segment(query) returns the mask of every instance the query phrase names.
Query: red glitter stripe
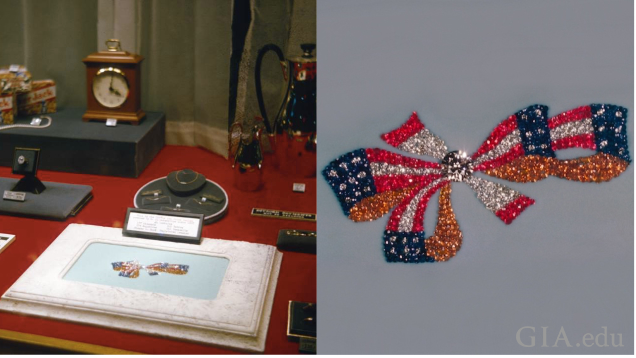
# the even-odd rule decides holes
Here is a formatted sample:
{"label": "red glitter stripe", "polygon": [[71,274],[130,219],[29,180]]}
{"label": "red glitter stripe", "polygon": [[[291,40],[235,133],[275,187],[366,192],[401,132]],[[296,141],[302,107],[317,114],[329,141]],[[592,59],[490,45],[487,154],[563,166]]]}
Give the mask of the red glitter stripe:
{"label": "red glitter stripe", "polygon": [[495,148],[508,134],[517,128],[516,115],[512,115],[503,121],[493,130],[488,138],[472,156],[473,160]]}
{"label": "red glitter stripe", "polygon": [[413,198],[425,185],[421,186],[417,186],[410,194],[406,196],[398,206],[392,212],[386,227],[386,230],[393,231],[399,231],[399,225],[400,219],[403,213],[410,202]]}
{"label": "red glitter stripe", "polygon": [[418,204],[418,207],[414,216],[413,221],[412,232],[424,232],[424,216],[430,197],[442,187],[450,181],[442,181],[436,185],[428,191]]}
{"label": "red glitter stripe", "polygon": [[588,106],[583,106],[570,110],[548,119],[548,128],[553,129],[565,123],[569,122],[582,120],[587,118],[591,118],[591,108],[588,104]]}
{"label": "red glitter stripe", "polygon": [[415,158],[408,157],[395,153],[381,149],[375,148],[369,148],[371,149],[366,149],[367,159],[370,163],[373,162],[377,162],[386,163],[394,165],[400,165],[411,168],[440,168],[440,164],[426,161]]}
{"label": "red glitter stripe", "polygon": [[381,135],[382,139],[389,144],[395,147],[399,146],[402,143],[412,136],[416,134],[424,128],[423,124],[418,117],[416,112],[413,112],[409,119],[401,126],[397,129],[385,134]]}
{"label": "red glitter stripe", "polygon": [[496,158],[482,163],[474,168],[474,171],[481,171],[489,169],[496,168],[526,154],[523,148],[523,144],[519,143],[506,153]]}
{"label": "red glitter stripe", "polygon": [[552,149],[555,151],[560,149],[564,149],[576,147],[581,148],[596,150],[596,147],[594,134],[590,133],[576,136],[568,137],[557,140],[551,143]]}
{"label": "red glitter stripe", "polygon": [[398,175],[400,176],[390,175],[374,176],[373,180],[376,188],[376,192],[379,193],[387,191],[400,190],[406,187],[416,185],[427,185],[434,180],[442,176],[439,174],[431,174],[429,175]]}
{"label": "red glitter stripe", "polygon": [[507,224],[509,224],[521,214],[524,210],[535,202],[534,200],[528,197],[522,195],[516,199],[504,208],[496,212],[496,216],[497,216],[503,221]]}

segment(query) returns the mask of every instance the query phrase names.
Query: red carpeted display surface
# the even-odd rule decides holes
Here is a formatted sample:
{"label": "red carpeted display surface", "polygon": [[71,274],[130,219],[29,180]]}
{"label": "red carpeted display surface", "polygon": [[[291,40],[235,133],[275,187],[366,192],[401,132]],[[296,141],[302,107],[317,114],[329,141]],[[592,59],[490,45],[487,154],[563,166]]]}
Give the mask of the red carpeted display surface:
{"label": "red carpeted display surface", "polygon": [[[250,213],[253,207],[312,213],[316,213],[316,179],[293,179],[278,173],[265,159],[263,176],[265,183],[262,190],[255,192],[243,192],[233,188],[233,171],[228,160],[199,148],[175,146],[165,146],[140,177],[135,179],[44,171],[38,172],[38,178],[45,181],[92,185],[94,198],[77,215],[62,222],[7,216],[0,216],[0,233],[16,234],[16,239],[0,256],[0,293],[5,292],[70,223],[76,223],[112,227],[122,227],[128,207],[134,207],[133,198],[138,189],[151,180],[165,176],[171,171],[189,168],[201,173],[224,188],[228,194],[229,202],[228,212],[222,219],[203,228],[202,237],[275,245],[279,229],[316,230],[316,224],[311,222],[252,217]],[[229,354],[235,351],[216,347],[117,330],[0,312],[0,329],[33,334],[151,354]],[[284,251],[267,338],[265,353],[298,353],[298,343],[289,342],[286,336],[288,300],[316,302],[316,255]],[[292,192],[293,181],[306,183],[306,193]],[[0,167],[0,177],[19,178],[12,174],[10,167]]]}

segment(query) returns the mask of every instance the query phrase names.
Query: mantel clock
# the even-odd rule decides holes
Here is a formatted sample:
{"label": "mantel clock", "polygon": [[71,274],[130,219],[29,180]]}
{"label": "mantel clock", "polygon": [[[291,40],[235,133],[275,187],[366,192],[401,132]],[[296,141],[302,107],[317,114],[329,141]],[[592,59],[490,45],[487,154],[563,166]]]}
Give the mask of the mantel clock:
{"label": "mantel clock", "polygon": [[106,40],[107,50],[93,53],[82,60],[86,64],[87,86],[87,110],[82,118],[84,122],[93,120],[104,121],[110,119],[137,124],[146,116],[141,107],[141,63],[144,58],[139,55],[130,53],[122,50],[119,40],[115,39]]}

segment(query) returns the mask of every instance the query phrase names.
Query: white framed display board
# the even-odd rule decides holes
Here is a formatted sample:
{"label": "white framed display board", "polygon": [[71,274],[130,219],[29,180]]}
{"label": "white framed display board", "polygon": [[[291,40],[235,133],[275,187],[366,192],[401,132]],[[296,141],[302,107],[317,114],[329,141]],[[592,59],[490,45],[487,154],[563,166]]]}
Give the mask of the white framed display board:
{"label": "white framed display board", "polygon": [[[236,241],[205,239],[198,245],[124,237],[121,229],[87,225],[71,224],[60,235],[0,299],[0,310],[106,327],[204,343],[254,352],[264,352],[265,343],[282,255],[273,246]],[[138,264],[135,275],[124,276],[117,262]],[[176,265],[180,270],[157,270],[161,263]]]}

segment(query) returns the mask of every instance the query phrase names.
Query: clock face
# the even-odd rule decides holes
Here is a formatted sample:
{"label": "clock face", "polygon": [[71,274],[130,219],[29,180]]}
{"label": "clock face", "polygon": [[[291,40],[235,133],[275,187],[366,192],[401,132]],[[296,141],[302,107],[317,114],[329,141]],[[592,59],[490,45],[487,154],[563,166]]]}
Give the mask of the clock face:
{"label": "clock face", "polygon": [[117,68],[107,67],[99,70],[93,80],[93,84],[92,88],[95,99],[103,106],[109,108],[116,108],[122,106],[127,100],[129,93],[129,85],[123,72]]}

